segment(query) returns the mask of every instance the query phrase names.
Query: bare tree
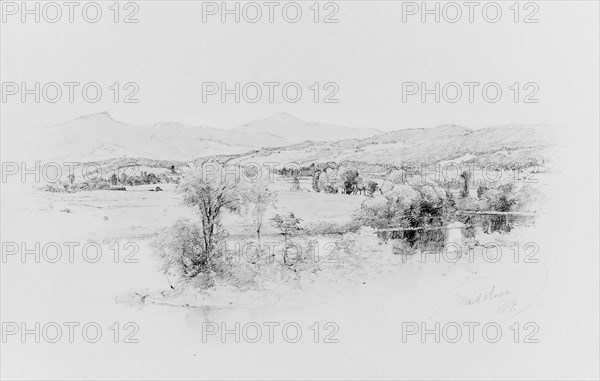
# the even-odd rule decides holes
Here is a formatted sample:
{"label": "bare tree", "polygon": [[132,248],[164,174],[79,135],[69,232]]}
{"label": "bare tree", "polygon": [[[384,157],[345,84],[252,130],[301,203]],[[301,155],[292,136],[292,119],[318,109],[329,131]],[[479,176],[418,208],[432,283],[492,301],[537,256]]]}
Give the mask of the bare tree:
{"label": "bare tree", "polygon": [[252,218],[252,224],[257,236],[259,248],[261,244],[261,237],[260,235],[263,227],[266,210],[270,207],[275,207],[277,200],[277,192],[269,190],[268,183],[266,180],[260,180],[255,183],[250,183],[240,192],[243,204],[246,210],[246,214]]}

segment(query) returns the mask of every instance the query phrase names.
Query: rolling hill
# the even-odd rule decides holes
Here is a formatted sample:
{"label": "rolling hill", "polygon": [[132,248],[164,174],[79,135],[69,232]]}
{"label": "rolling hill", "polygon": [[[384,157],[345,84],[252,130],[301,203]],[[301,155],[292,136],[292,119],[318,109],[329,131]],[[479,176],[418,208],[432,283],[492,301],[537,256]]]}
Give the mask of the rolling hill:
{"label": "rolling hill", "polygon": [[396,166],[409,163],[432,164],[459,159],[466,163],[479,164],[522,165],[534,161],[540,163],[547,162],[553,151],[553,142],[551,128],[541,125],[508,125],[490,127],[477,130],[473,130],[460,126],[442,126],[425,129],[405,129],[379,135],[360,140],[348,140],[336,142],[307,142],[280,148],[268,148],[230,159],[231,163],[277,163],[281,166],[291,163],[306,165],[315,162],[333,161],[339,163],[350,162],[367,165]]}
{"label": "rolling hill", "polygon": [[33,128],[26,132],[24,143],[9,147],[17,157],[45,161],[57,160],[90,162],[117,159],[147,159],[157,161],[219,160],[235,163],[258,163],[275,162],[282,166],[289,162],[307,165],[311,163],[333,161],[340,163],[351,162],[367,165],[394,166],[412,162],[430,164],[455,160],[481,164],[486,163],[506,164],[512,162],[523,163],[529,161],[544,162],[550,159],[553,141],[551,130],[543,125],[514,125],[496,126],[475,130],[455,125],[447,125],[423,129],[405,129],[384,133],[371,129],[364,130],[316,123],[306,123],[288,114],[284,113],[231,130],[199,126],[189,126],[177,123],[159,123],[149,126],[134,126],[115,120],[105,112],[77,118],[58,125]]}
{"label": "rolling hill", "polygon": [[82,116],[58,125],[35,127],[28,130],[17,139],[22,143],[7,148],[9,157],[16,157],[42,161],[57,160],[96,161],[117,158],[148,158],[160,160],[175,160],[186,161],[201,157],[238,154],[266,147],[282,147],[308,140],[325,141],[367,137],[380,132],[373,129],[364,130],[316,123],[306,123],[288,114],[280,114],[231,130],[227,130],[202,126],[190,126],[177,123],[159,123],[148,126],[134,126],[115,120],[106,111],[95,114]]}
{"label": "rolling hill", "polygon": [[25,135],[26,141],[19,145],[18,156],[33,160],[65,160],[92,161],[126,157],[139,157],[163,160],[191,160],[198,157],[226,154],[235,154],[249,151],[260,147],[283,146],[291,143],[286,139],[266,133],[249,134],[200,126],[188,126],[177,123],[159,123],[149,126],[134,126],[115,120],[106,112],[76,118],[58,125],[31,128]]}
{"label": "rolling hill", "polygon": [[284,138],[291,143],[300,143],[305,141],[322,142],[331,142],[350,139],[362,139],[381,134],[384,132],[370,128],[361,129],[320,123],[307,123],[287,113],[278,113],[268,118],[247,124],[234,130],[241,133],[250,134],[272,134]]}

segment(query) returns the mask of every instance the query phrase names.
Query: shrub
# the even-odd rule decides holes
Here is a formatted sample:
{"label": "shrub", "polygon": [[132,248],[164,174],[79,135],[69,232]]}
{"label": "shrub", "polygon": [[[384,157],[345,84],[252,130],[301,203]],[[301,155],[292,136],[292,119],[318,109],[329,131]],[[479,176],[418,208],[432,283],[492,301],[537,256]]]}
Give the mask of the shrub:
{"label": "shrub", "polygon": [[289,247],[292,247],[288,243],[288,237],[296,234],[303,229],[300,226],[300,220],[293,213],[289,213],[289,214],[285,216],[281,216],[277,213],[271,220],[273,225],[280,233],[284,237],[283,254],[283,263],[287,265],[287,252]]}
{"label": "shrub", "polygon": [[303,232],[308,235],[322,235],[337,234],[341,235],[350,232],[357,232],[362,225],[355,220],[347,223],[325,222],[323,221],[309,224],[303,227]]}
{"label": "shrub", "polygon": [[204,280],[210,282],[210,279],[216,274],[223,271],[224,265],[220,250],[214,250],[209,253],[204,249],[205,245],[202,227],[198,224],[185,219],[180,219],[173,226],[166,229],[159,233],[157,240],[155,244],[162,262],[162,270],[166,273],[174,275],[178,278],[193,278],[203,274]]}

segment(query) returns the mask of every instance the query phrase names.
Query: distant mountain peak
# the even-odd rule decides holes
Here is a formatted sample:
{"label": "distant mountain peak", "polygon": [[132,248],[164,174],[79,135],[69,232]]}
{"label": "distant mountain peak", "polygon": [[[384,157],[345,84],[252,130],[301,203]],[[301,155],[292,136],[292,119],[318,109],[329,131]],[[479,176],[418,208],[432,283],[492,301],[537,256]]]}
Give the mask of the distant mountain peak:
{"label": "distant mountain peak", "polygon": [[92,119],[99,120],[108,120],[116,122],[118,122],[114,119],[113,119],[107,111],[103,111],[97,113],[86,115],[81,116],[77,118],[74,119],[77,120],[88,120]]}
{"label": "distant mountain peak", "polygon": [[330,124],[306,122],[286,112],[280,112],[264,119],[259,120],[245,124],[235,131],[252,134],[260,133],[269,134],[285,139],[291,144],[295,144],[310,141],[314,142],[325,141],[337,141],[351,139],[360,139],[376,135],[382,132],[371,128],[360,129]]}
{"label": "distant mountain peak", "polygon": [[473,130],[469,128],[462,125],[454,124],[442,124],[444,125],[440,125],[430,128],[429,129],[433,131],[450,131],[455,132],[460,131],[464,133],[471,133]]}
{"label": "distant mountain peak", "polygon": [[275,114],[274,114],[265,118],[258,119],[254,121],[246,123],[241,127],[242,129],[246,127],[254,126],[258,124],[274,124],[272,123],[279,124],[284,126],[288,126],[291,124],[306,123],[293,115],[286,112],[280,112]]}
{"label": "distant mountain peak", "polygon": [[[52,160],[66,157],[79,159],[96,160],[127,156],[161,159],[188,160],[200,157],[248,153],[259,148],[266,148],[272,151],[305,155],[307,161],[320,156],[336,161],[355,160],[390,163],[409,158],[421,160],[441,160],[458,157],[469,152],[495,152],[504,147],[517,148],[543,147],[547,130],[541,126],[524,126],[512,125],[491,127],[475,131],[461,125],[445,125],[424,129],[403,129],[384,133],[373,128],[351,128],[338,125],[305,122],[286,112],[277,113],[265,119],[249,123],[240,128],[229,130],[167,122],[144,126],[131,125],[114,120],[105,110],[94,114],[85,115],[57,125],[36,128],[23,145],[15,146],[14,156],[29,156],[37,159]],[[291,156],[284,156],[287,161]]]}
{"label": "distant mountain peak", "polygon": [[289,119],[297,121],[301,121],[300,119],[289,113],[285,112],[281,112],[277,113],[266,119]]}
{"label": "distant mountain peak", "polygon": [[181,123],[175,122],[158,122],[153,125],[153,127],[187,127],[187,126]]}

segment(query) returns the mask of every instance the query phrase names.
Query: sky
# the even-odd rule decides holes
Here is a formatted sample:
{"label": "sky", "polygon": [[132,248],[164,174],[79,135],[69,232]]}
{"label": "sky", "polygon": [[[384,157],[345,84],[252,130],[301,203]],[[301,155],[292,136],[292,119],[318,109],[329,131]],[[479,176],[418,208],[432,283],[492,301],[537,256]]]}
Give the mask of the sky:
{"label": "sky", "polygon": [[[458,124],[473,128],[506,124],[569,123],[584,122],[597,124],[599,48],[598,1],[538,1],[528,8],[520,2],[517,24],[512,1],[499,3],[502,14],[494,24],[485,19],[482,9],[486,1],[473,11],[473,23],[469,22],[468,8],[460,5],[461,18],[452,24],[455,10],[440,2],[440,23],[430,14],[422,23],[420,2],[364,1],[328,2],[298,1],[302,14],[294,24],[296,5],[277,1],[271,24],[265,2],[240,3],[240,23],[228,14],[223,24],[221,2],[149,1],[119,3],[118,17],[110,2],[99,2],[102,13],[97,23],[86,21],[82,9],[86,1],[73,11],[73,23],[68,20],[68,8],[61,6],[62,16],[53,23],[57,10],[40,3],[40,23],[36,23],[33,15],[24,15],[19,2],[4,2],[1,28],[2,130],[57,124],[83,115],[106,111],[115,119],[134,125],[174,122],[230,129],[284,111],[306,121],[385,130]],[[430,93],[423,104],[420,94],[410,83],[434,89],[437,81],[440,85],[440,103]],[[84,99],[81,88],[89,82],[93,99],[97,87],[103,92],[96,104]],[[233,87],[240,82],[240,102],[230,93],[222,103],[219,89]],[[40,82],[40,103],[35,102],[33,94],[21,99],[23,87],[35,89],[35,82]],[[494,100],[497,87],[503,92],[496,103],[484,99],[482,87],[487,84],[488,100]],[[68,98],[68,83],[75,82],[73,103]],[[466,83],[476,82],[471,103]],[[88,20],[95,18],[95,7],[87,7]],[[273,83],[273,102],[269,100],[267,83]],[[298,87],[303,91],[297,102],[291,103]],[[252,23],[257,7],[263,14],[257,22]],[[451,104],[458,88],[463,96]],[[489,20],[495,19],[493,6],[487,14]],[[136,103],[123,102],[131,93]],[[137,23],[122,22],[128,16]],[[256,99],[257,86],[263,95]],[[63,95],[57,96],[55,82]],[[282,94],[286,84],[288,100]],[[227,2],[231,10],[237,2]]]}

